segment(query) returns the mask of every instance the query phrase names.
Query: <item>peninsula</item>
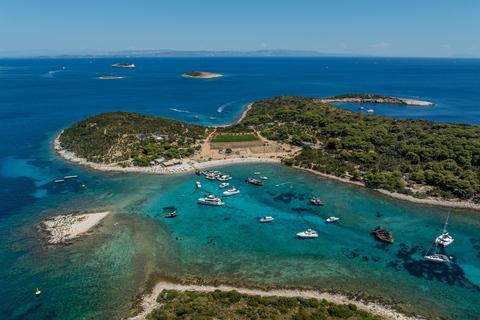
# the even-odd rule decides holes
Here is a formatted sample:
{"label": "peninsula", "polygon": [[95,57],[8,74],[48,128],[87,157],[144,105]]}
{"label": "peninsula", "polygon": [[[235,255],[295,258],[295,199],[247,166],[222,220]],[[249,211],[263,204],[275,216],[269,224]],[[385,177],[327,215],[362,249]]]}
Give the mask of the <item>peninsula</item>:
{"label": "peninsula", "polygon": [[213,73],[208,72],[192,71],[194,72],[189,72],[182,75],[183,77],[198,78],[207,79],[211,78],[215,78],[224,77],[224,75]]}
{"label": "peninsula", "polygon": [[123,79],[123,77],[113,76],[102,76],[97,79]]}
{"label": "peninsula", "polygon": [[436,106],[433,103],[425,101],[415,100],[402,98],[398,98],[380,95],[364,94],[345,94],[327,98],[319,99],[321,102],[328,103],[366,103],[389,104],[399,105],[416,106],[427,107]]}
{"label": "peninsula", "polygon": [[[65,158],[81,163],[99,165],[98,169],[125,171],[172,172],[172,169],[156,170],[164,160],[170,160],[172,164],[189,163],[194,164],[178,171],[195,170],[196,165],[207,164],[221,151],[225,150],[218,159],[232,163],[260,157],[269,161],[281,161],[287,165],[331,178],[372,188],[394,197],[415,202],[455,207],[480,208],[478,193],[480,189],[480,126],[437,122],[418,119],[401,119],[353,112],[324,102],[320,99],[292,96],[281,96],[258,101],[252,104],[237,124],[220,127],[207,127],[166,119],[124,112],[106,113],[84,119],[64,130],[55,140],[55,147]],[[251,150],[242,155],[241,150]],[[262,154],[255,153],[258,148]]]}
{"label": "peninsula", "polygon": [[112,66],[117,67],[124,67],[133,68],[135,67],[134,63],[115,63],[117,64],[113,64]]}

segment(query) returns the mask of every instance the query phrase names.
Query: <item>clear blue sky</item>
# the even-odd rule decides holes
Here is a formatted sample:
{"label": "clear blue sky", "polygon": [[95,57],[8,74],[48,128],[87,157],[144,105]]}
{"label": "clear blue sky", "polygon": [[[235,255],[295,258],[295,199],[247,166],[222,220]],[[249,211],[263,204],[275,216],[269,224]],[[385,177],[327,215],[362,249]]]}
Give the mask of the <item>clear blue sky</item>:
{"label": "clear blue sky", "polygon": [[327,53],[363,54],[385,56],[442,57],[458,54],[469,54],[480,57],[480,0],[433,1],[429,0],[380,0],[277,0],[273,1],[183,0],[156,1],[90,0],[75,1],[63,0],[3,0],[1,6],[0,31],[0,53],[19,53],[37,51],[46,51],[71,53],[83,50],[97,50],[101,51],[165,49],[186,50],[239,50],[244,51],[270,49],[312,50]]}

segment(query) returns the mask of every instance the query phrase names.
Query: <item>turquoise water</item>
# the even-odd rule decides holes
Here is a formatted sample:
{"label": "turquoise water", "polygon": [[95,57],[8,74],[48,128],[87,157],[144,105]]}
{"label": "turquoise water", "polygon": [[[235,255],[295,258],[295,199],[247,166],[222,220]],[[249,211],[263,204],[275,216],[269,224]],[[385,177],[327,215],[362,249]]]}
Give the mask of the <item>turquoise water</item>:
{"label": "turquoise water", "polygon": [[[215,208],[196,205],[196,201],[205,191],[220,195],[219,183],[201,179],[202,189],[196,190],[197,176],[192,174],[170,176],[93,172],[59,159],[51,149],[50,142],[58,131],[76,121],[101,112],[120,110],[139,112],[194,122],[192,114],[200,114],[200,124],[228,124],[238,116],[247,102],[283,94],[323,97],[350,92],[366,92],[432,101],[439,106],[435,108],[373,106],[377,114],[479,124],[478,95],[480,60],[416,59],[131,59],[141,68],[123,69],[110,67],[115,61],[107,59],[37,60],[0,60],[0,183],[0,297],[0,319],[111,319],[130,315],[131,302],[145,287],[151,274],[164,274],[179,277],[189,274],[207,279],[270,286],[297,286],[318,287],[397,301],[399,306],[407,311],[447,316],[458,319],[475,319],[479,316],[480,258],[480,221],[477,212],[451,209],[450,230],[456,241],[445,251],[456,258],[451,266],[425,264],[419,260],[443,226],[448,210],[415,205],[390,199],[365,189],[325,179],[278,165],[266,164],[226,166],[220,170],[235,177],[230,183],[239,187],[241,194],[226,198],[225,207]],[[44,248],[35,225],[47,216],[72,212],[98,212],[108,210],[113,212],[92,234],[68,246]],[[395,235],[395,245],[376,242],[369,233],[378,225],[388,228]],[[225,74],[225,78],[202,80],[181,78],[180,74],[197,69]],[[248,185],[243,180],[255,171],[260,171],[270,178],[263,187]],[[317,229],[319,238],[311,240],[297,240],[294,235],[309,228]],[[307,201],[313,196],[320,196],[326,203],[325,207],[310,206]],[[119,81],[99,80],[95,77],[111,74],[127,77]],[[59,184],[52,182],[66,175],[79,175],[78,179]],[[164,219],[163,215],[174,208],[181,213],[176,219]],[[260,224],[257,219],[267,215],[276,217],[272,223]],[[324,224],[324,219],[333,215],[341,218],[336,224]],[[34,294],[37,287],[43,292],[38,300]],[[188,112],[172,112],[169,107]]]}

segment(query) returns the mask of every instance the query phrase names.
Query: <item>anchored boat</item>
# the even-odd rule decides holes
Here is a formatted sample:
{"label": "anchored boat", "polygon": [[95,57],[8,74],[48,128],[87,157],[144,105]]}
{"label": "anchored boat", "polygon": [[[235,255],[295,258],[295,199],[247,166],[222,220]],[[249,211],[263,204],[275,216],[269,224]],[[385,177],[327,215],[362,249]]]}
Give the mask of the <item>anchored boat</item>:
{"label": "anchored boat", "polygon": [[376,227],[372,232],[372,233],[378,240],[390,243],[394,243],[394,239],[391,233],[386,229],[380,227]]}

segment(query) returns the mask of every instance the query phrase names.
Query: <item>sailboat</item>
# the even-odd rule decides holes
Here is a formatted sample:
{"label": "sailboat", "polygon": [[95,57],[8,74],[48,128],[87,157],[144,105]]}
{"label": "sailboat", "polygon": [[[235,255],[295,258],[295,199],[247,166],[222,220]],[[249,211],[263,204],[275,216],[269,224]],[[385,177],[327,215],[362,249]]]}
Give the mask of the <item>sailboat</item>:
{"label": "sailboat", "polygon": [[447,247],[449,245],[454,241],[453,237],[450,236],[446,229],[448,224],[449,215],[448,213],[447,219],[445,223],[443,231],[441,235],[436,238],[435,243],[435,244],[443,246],[443,247]]}
{"label": "sailboat", "polygon": [[[449,258],[448,256],[441,254],[437,254],[437,251],[438,245],[435,243],[434,242],[427,252],[423,257],[424,260],[427,261],[439,263],[444,263],[451,262],[451,257]],[[428,255],[428,254],[434,245],[435,246],[435,250],[433,255]]]}

